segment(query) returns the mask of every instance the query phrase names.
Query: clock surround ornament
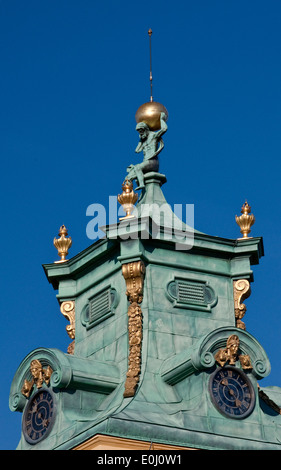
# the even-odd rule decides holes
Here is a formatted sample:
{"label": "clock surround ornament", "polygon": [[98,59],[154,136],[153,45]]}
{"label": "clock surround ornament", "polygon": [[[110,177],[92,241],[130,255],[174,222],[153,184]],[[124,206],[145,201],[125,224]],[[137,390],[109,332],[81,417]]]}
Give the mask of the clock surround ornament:
{"label": "clock surround ornament", "polygon": [[237,355],[243,369],[252,369],[251,359],[249,355],[239,355],[238,357],[239,347],[240,342],[238,335],[233,334],[228,337],[226,344],[226,348],[218,350],[214,357],[217,363],[222,367],[229,363],[229,365],[235,365],[237,360]]}
{"label": "clock surround ornament", "polygon": [[33,389],[34,385],[39,389],[42,387],[44,382],[49,386],[50,379],[53,372],[52,368],[48,365],[45,369],[39,360],[35,359],[30,362],[30,371],[33,379],[29,380],[25,379],[22,387],[21,392],[26,398],[29,398]]}

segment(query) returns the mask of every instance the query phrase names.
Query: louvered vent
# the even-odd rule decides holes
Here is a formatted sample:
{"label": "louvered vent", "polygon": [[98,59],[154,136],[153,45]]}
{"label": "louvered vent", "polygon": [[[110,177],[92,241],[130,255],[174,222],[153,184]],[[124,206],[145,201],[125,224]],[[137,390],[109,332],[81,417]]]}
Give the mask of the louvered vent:
{"label": "louvered vent", "polygon": [[107,289],[107,290],[95,296],[89,303],[89,324],[96,323],[103,317],[106,316],[111,313],[111,298],[110,289]]}
{"label": "louvered vent", "polygon": [[107,319],[115,314],[115,309],[118,302],[118,298],[117,293],[115,289],[109,286],[105,289],[89,299],[83,310],[82,309],[81,318],[82,324],[88,329]]}
{"label": "louvered vent", "polygon": [[191,280],[187,280],[179,278],[175,278],[175,280],[170,282],[167,287],[167,291],[168,297],[173,303],[175,307],[188,309],[195,310],[207,311],[211,312],[211,307],[215,305],[217,301],[217,297],[214,291],[207,283],[200,281]]}
{"label": "louvered vent", "polygon": [[179,302],[188,303],[193,302],[201,304],[205,304],[206,303],[205,298],[205,290],[203,285],[197,285],[186,282],[184,282],[178,281],[178,300]]}

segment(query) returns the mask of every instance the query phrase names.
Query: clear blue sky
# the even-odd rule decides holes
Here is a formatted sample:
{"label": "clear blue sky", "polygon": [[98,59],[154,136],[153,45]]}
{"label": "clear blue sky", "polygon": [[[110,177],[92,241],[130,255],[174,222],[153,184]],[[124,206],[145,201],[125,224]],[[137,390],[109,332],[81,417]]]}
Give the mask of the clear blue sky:
{"label": "clear blue sky", "polygon": [[148,28],[153,30],[153,59],[154,99],[163,103],[169,111],[168,131],[165,137],[165,148],[161,155],[161,172],[166,174],[168,181],[163,188],[168,203],[195,204],[195,228],[208,234],[237,239],[240,233],[234,219],[247,197],[256,219],[251,235],[264,237],[265,256],[254,270],[251,298],[247,299],[246,327],[262,344],[271,360],[272,372],[260,385],[281,385],[280,366],[280,243],[281,221],[280,207],[281,107],[281,1],[240,0],[124,1],[68,0],[0,0],[0,145],[1,167],[0,179],[1,203],[1,381],[0,449],[15,449],[20,438],[21,414],[10,412],[8,406],[9,389],[15,372],[25,355],[39,346],[56,347],[65,352],[70,341],[65,329],[67,322],[60,313],[55,291],[46,279],[42,265],[58,259],[53,240],[62,224],[66,225],[73,240],[70,257],[92,244],[86,235],[86,208],[93,203],[108,205],[108,196],[119,194],[127,165],[138,160],[134,151],[138,141],[134,117],[137,108],[149,99],[149,67]]}

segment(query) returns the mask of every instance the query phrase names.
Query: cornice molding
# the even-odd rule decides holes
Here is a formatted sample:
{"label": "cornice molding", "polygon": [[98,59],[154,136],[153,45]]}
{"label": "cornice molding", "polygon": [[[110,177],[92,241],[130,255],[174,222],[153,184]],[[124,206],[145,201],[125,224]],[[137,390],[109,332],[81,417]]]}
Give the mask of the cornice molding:
{"label": "cornice molding", "polygon": [[149,451],[158,450],[198,450],[198,449],[187,447],[182,447],[171,445],[153,442],[136,440],[105,435],[98,434],[79,445],[73,448],[72,450],[151,450]]}

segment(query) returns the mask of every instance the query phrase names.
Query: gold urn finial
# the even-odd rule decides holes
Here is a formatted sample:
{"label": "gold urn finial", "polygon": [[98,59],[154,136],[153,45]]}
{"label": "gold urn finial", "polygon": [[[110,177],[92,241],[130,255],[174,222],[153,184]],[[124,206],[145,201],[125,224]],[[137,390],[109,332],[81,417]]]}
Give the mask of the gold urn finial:
{"label": "gold urn finial", "polygon": [[66,258],[68,251],[72,244],[72,240],[71,237],[66,238],[68,234],[68,232],[65,226],[63,224],[60,228],[59,233],[60,238],[54,238],[53,242],[58,251],[58,253],[61,259],[55,263],[59,263],[67,261]]}
{"label": "gold urn finial", "polygon": [[119,219],[122,220],[134,217],[132,214],[133,209],[136,202],[138,198],[138,194],[134,192],[133,187],[133,182],[127,179],[123,182],[122,187],[123,191],[121,195],[119,194],[117,200],[118,198],[118,201],[122,206],[126,214],[126,216]]}
{"label": "gold urn finial", "polygon": [[236,221],[240,228],[240,232],[242,233],[244,239],[245,238],[249,238],[249,236],[248,236],[251,231],[251,227],[255,222],[255,218],[253,214],[250,214],[251,210],[251,208],[248,203],[246,200],[241,209],[241,211],[242,215],[238,217],[237,214],[235,217]]}

